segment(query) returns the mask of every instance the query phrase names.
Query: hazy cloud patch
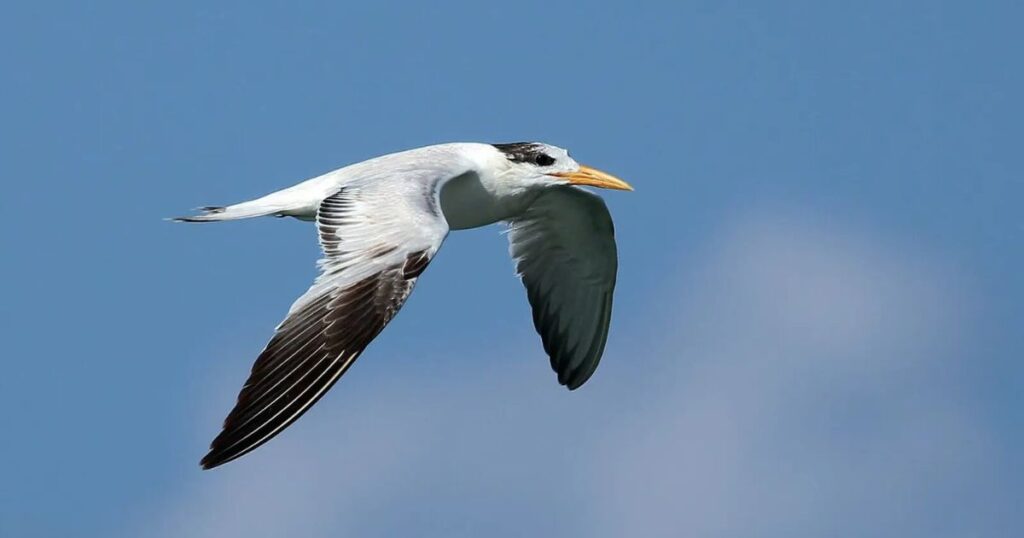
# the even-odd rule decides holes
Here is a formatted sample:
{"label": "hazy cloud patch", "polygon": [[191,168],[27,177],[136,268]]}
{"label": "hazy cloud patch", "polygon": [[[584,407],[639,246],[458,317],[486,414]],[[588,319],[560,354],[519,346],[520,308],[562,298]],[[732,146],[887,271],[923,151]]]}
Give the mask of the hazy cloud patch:
{"label": "hazy cloud patch", "polygon": [[965,500],[999,484],[991,435],[972,408],[970,397],[952,383],[965,360],[964,341],[970,338],[969,298],[957,276],[903,249],[808,219],[798,221],[761,215],[723,231],[711,251],[690,261],[696,268],[645,312],[617,313],[619,319],[650,316],[656,337],[642,346],[657,357],[621,357],[629,350],[613,342],[605,359],[631,361],[621,389],[612,379],[570,394],[520,359],[528,341],[501,352],[512,365],[499,383],[486,365],[448,364],[438,357],[434,380],[419,383],[409,375],[348,381],[280,439],[226,468],[191,479],[146,528],[154,536],[227,536],[338,535],[497,536],[552,535],[606,536],[977,535],[991,531],[993,508]]}

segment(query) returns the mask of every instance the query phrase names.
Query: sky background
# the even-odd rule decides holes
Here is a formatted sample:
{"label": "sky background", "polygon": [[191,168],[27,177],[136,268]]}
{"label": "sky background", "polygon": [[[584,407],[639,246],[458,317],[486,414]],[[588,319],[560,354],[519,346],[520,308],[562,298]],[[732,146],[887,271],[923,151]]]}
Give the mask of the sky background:
{"label": "sky background", "polygon": [[[1020,6],[1010,2],[696,2],[563,4],[521,1],[511,3],[177,2],[160,6],[125,2],[25,2],[6,5],[0,18],[0,182],[3,372],[0,376],[0,536],[208,537],[241,536],[951,536],[990,537],[1023,535],[1024,253]],[[603,193],[616,222],[620,268],[612,330],[602,365],[586,386],[571,393],[558,386],[532,327],[527,303],[497,226],[452,234],[401,313],[327,397],[285,433],[239,461],[206,473],[197,465],[273,328],[314,276],[318,247],[310,224],[276,218],[197,227],[163,221],[199,205],[235,203],[382,153],[439,142],[540,140],[569,148],[575,158],[629,180],[636,193]]]}

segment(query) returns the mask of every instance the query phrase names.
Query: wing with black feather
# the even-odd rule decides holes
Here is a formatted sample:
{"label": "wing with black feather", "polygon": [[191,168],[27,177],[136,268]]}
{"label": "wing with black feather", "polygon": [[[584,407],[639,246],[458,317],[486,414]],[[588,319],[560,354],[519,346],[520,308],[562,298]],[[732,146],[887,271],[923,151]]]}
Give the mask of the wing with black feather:
{"label": "wing with black feather", "polygon": [[527,291],[535,325],[559,382],[572,390],[584,384],[596,369],[604,350],[609,328],[617,269],[617,256],[612,219],[601,197],[575,187],[565,186],[546,189],[524,214],[509,223],[510,252],[516,263],[517,270]]}
{"label": "wing with black feather", "polygon": [[200,465],[208,469],[243,456],[274,437],[311,407],[334,384],[401,308],[419,277],[444,240],[449,228],[438,208],[437,194],[441,180],[405,176],[401,182],[378,181],[348,186],[322,201],[315,219],[324,256],[319,263],[321,273],[311,288],[293,304],[286,318],[277,328],[274,336],[257,359],[235,405]]}

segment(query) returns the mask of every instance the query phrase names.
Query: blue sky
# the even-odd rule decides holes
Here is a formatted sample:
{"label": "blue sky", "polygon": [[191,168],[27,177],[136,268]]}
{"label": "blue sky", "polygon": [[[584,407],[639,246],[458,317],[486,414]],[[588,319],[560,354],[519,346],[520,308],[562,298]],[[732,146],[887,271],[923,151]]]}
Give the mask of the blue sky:
{"label": "blue sky", "polygon": [[[565,536],[1006,536],[1020,533],[1024,295],[1020,154],[1024,76],[1019,66],[1021,7],[1009,2],[776,2],[597,3],[589,7],[525,1],[512,3],[234,3],[180,2],[161,7],[109,2],[10,5],[0,21],[0,161],[4,295],[2,324],[0,536],[273,536],[278,535]],[[199,227],[163,222],[193,207],[244,200],[377,154],[438,142],[541,140],[569,148],[575,158],[628,179],[636,193],[604,193],[616,222],[621,267],[610,341],[601,368],[584,388],[571,394],[558,386],[531,326],[528,308],[497,227],[452,234],[399,316],[330,394],[287,432],[246,458],[210,473],[196,465],[272,329],[315,274],[316,237],[307,223],[272,219]]]}

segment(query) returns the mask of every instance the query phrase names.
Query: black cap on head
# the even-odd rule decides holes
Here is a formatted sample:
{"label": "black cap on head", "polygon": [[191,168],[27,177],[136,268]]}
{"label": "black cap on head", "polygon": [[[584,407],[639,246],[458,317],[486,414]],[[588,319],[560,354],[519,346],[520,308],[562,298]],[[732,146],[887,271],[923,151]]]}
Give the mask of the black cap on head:
{"label": "black cap on head", "polygon": [[545,152],[545,145],[534,142],[514,142],[516,143],[493,144],[491,145],[506,155],[509,160],[515,162],[531,163],[541,166],[548,166],[555,163],[555,159]]}

